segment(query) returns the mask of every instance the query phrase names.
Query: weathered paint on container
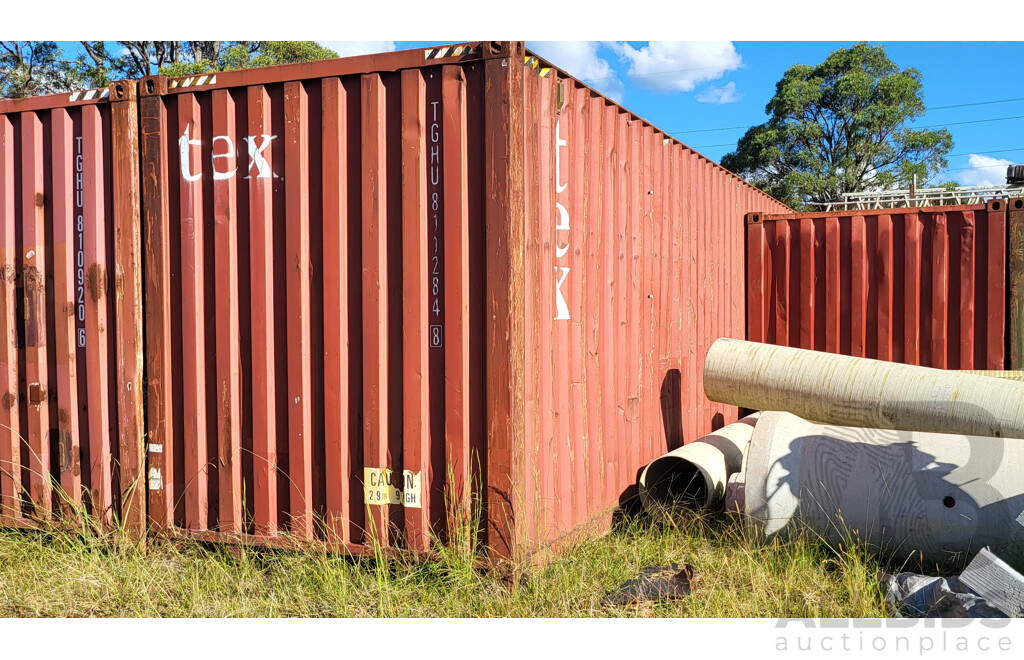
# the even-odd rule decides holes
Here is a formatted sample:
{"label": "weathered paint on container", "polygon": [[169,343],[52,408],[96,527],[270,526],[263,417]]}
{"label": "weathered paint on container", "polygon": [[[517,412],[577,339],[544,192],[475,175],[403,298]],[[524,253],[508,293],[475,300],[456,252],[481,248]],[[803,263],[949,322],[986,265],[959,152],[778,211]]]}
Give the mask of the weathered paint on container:
{"label": "weathered paint on container", "polygon": [[938,368],[996,370],[1007,368],[1007,200],[999,199],[980,205],[777,215],[750,212],[746,219],[748,340]]}
{"label": "weathered paint on container", "polygon": [[655,458],[737,419],[738,409],[708,402],[700,386],[706,350],[718,336],[742,337],[745,333],[743,238],[734,225],[751,206],[787,211],[782,205],[584,85],[530,56],[523,76],[524,186],[524,292],[523,445],[519,479],[521,538],[529,544],[540,544],[569,532],[633,494],[639,471]]}
{"label": "weathered paint on container", "polygon": [[484,279],[468,275],[483,268],[483,62],[478,48],[463,47],[433,61],[424,50],[176,80],[145,79],[141,100],[146,241],[151,473],[160,474],[160,488],[150,484],[150,520],[156,528],[210,538],[242,538],[267,543],[322,539],[357,553],[373,542],[422,550],[447,528],[446,492],[469,492],[472,439],[477,464],[483,457]]}
{"label": "weathered paint on container", "polygon": [[1007,201],[1008,216],[1007,220],[1008,286],[1009,310],[1008,335],[1009,353],[1009,368],[1013,370],[1024,370],[1024,198],[1014,198]]}
{"label": "weathered paint on container", "polygon": [[506,556],[547,544],[608,512],[631,493],[640,469],[656,456],[738,418],[736,409],[706,401],[699,383],[705,352],[715,338],[744,334],[742,217],[752,207],[780,213],[788,209],[528,52],[517,42],[488,42],[180,79],[146,78],[141,83],[143,201],[145,232],[149,451],[151,525],[170,534],[274,544],[317,539],[352,552],[364,552],[375,543],[421,551],[452,535],[475,501],[482,504],[481,541]]}
{"label": "weathered paint on container", "polygon": [[141,271],[136,83],[118,82],[105,89],[34,98],[0,101],[0,404],[0,525],[23,527],[80,524],[83,512],[104,529],[118,519],[133,540],[144,539],[145,519],[144,480],[141,447],[144,421],[142,411]]}

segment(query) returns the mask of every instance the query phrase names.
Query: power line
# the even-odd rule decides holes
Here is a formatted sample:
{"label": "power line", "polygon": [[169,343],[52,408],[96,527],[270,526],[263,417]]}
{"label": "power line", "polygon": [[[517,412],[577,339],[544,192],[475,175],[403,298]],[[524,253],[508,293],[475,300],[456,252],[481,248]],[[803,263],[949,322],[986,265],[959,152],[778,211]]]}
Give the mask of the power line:
{"label": "power line", "polygon": [[958,122],[952,122],[941,124],[937,124],[922,126],[913,126],[910,128],[917,128],[921,129],[942,127],[991,122],[1024,119],[1024,115],[1007,117],[983,119]]}
{"label": "power line", "polygon": [[951,157],[975,155],[985,155],[989,154],[1020,151],[1024,151],[1024,147],[1020,148],[1013,148],[994,150],[969,152],[953,154],[949,154],[945,157]]}
{"label": "power line", "polygon": [[[1024,151],[1024,147],[1019,148],[1011,148],[995,150],[977,151],[951,154],[947,154],[946,157],[952,157],[976,155],[984,155],[998,153]],[[722,144],[710,145],[702,145],[690,147],[690,148],[695,149],[709,148],[727,146],[732,146],[736,143],[720,143]]]}
{"label": "power line", "polygon": [[731,130],[751,128],[754,126],[734,126],[732,127],[726,127],[707,129],[692,130],[680,131],[676,131],[672,134],[696,133],[713,132]]}
{"label": "power line", "polygon": [[703,149],[716,147],[729,146],[733,146],[738,143],[722,143],[724,144],[708,145],[702,145],[691,147],[693,149]]}
{"label": "power line", "polygon": [[950,172],[972,170],[978,169],[982,169],[1003,168],[1004,169],[1008,166],[1005,164],[997,164],[999,165],[994,165],[971,167],[960,168],[946,169],[941,172]]}
{"label": "power line", "polygon": [[[942,106],[937,106],[926,109],[926,113],[935,110],[958,108],[1013,102],[1024,101],[1024,97],[1019,98],[1003,99]],[[698,133],[723,131],[745,129],[754,127],[756,125],[747,125],[745,126],[740,126],[722,127],[706,129],[695,129],[675,131],[670,131],[671,134]],[[995,121],[1002,120],[1002,118],[997,119],[985,120],[976,120],[980,122],[985,121]],[[939,124],[934,126],[959,125],[957,122],[952,124]],[[924,126],[919,128],[928,128],[933,126]]]}
{"label": "power line", "polygon": [[1016,98],[1004,99],[970,103],[941,106],[935,106],[930,108],[926,108],[926,112],[934,110],[957,108],[984,105],[1012,102],[1024,101],[1024,97]]}

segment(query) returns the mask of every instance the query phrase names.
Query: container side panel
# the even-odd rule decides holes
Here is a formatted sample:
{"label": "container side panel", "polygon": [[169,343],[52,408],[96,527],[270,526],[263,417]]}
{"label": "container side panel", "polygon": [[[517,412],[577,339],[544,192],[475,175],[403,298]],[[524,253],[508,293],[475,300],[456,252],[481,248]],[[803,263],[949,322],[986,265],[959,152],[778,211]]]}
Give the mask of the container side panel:
{"label": "container side panel", "polygon": [[[706,348],[720,336],[743,336],[747,330],[743,216],[757,203],[764,214],[786,209],[743,184],[729,173],[570,79],[529,63],[525,69],[525,201],[526,367],[527,483],[534,500],[526,505],[538,543],[550,542],[621,503],[628,507],[639,470],[667,449],[692,440],[736,418],[738,410],[709,402],[704,396],[701,379]],[[762,237],[762,257],[769,262],[775,255]],[[790,287],[782,287],[789,306]]]}
{"label": "container side panel", "polygon": [[92,90],[86,103],[59,96],[4,102],[0,120],[0,526],[78,528],[89,515],[99,531],[124,530],[130,542],[143,542],[145,486],[142,470],[142,377],[140,246],[138,167],[138,113],[134,83],[120,82],[105,90]]}
{"label": "container side panel", "polygon": [[96,519],[108,524],[112,519],[113,508],[112,475],[107,467],[111,453],[109,397],[109,361],[108,330],[110,326],[107,302],[107,246],[110,238],[107,228],[104,195],[108,183],[103,153],[103,119],[97,106],[82,108],[82,133],[84,181],[83,194],[83,229],[81,235],[85,268],[85,366],[87,427],[90,468],[90,513]]}
{"label": "container side panel", "polygon": [[[429,277],[422,287],[436,301],[427,308],[429,322],[427,343],[431,351],[443,355],[443,371],[432,369],[430,382],[432,399],[443,393],[443,435],[431,434],[430,442],[445,444],[447,456],[446,470],[452,471],[446,497],[449,514],[448,528],[454,534],[462,532],[464,536],[450,539],[460,544],[467,544],[472,538],[464,531],[472,529],[474,483],[481,478],[479,464],[473,460],[471,448],[471,407],[470,344],[473,328],[470,307],[470,235],[468,152],[469,148],[466,75],[460,67],[448,66],[442,68],[440,113],[436,103],[430,104],[430,136],[429,185],[443,200],[440,219],[431,199],[427,227],[434,231],[432,243],[427,245],[426,271]],[[437,474],[430,478],[447,481],[448,474]],[[442,287],[444,296],[443,314],[439,312]],[[439,142],[444,156],[434,156]],[[423,486],[421,492],[428,493],[434,489]],[[439,263],[438,254],[443,251],[443,263]],[[429,446],[424,445],[422,452],[429,452]]]}
{"label": "container side panel", "polygon": [[947,343],[949,323],[948,312],[950,283],[949,278],[949,220],[946,213],[935,213],[929,227],[931,234],[931,297],[927,315],[930,319],[929,356],[929,366],[943,369],[947,368]]}
{"label": "container side panel", "polygon": [[986,363],[982,369],[1006,369],[1005,337],[1007,300],[1007,214],[1005,202],[998,201],[989,203],[987,210],[987,260],[979,262],[987,265],[986,278],[978,278],[986,284],[985,294],[987,298],[987,311],[985,319],[986,337]]}
{"label": "container side panel", "polygon": [[[485,277],[487,260],[486,247],[486,229],[483,222],[471,220],[484,217],[486,200],[489,195],[486,185],[485,160],[484,141],[478,138],[484,133],[486,110],[484,99],[486,95],[484,67],[479,64],[471,64],[464,69],[467,79],[467,174],[469,262],[470,332],[470,453],[473,494],[473,519],[480,519],[486,496],[486,485],[489,481],[487,456],[488,438],[486,372],[488,349],[486,329],[489,317],[487,308],[488,290]],[[432,448],[435,466],[443,462],[445,445],[440,441],[435,441]],[[480,525],[477,537],[478,547],[486,547],[486,525]],[[443,502],[442,496],[435,496],[432,515],[437,522],[441,520],[437,506]],[[528,518],[524,517],[517,522],[524,529],[528,529]],[[523,462],[528,459],[528,449],[522,449]],[[517,115],[516,121],[523,122],[522,112]],[[443,471],[441,467],[435,467],[435,473]],[[524,392],[527,378],[524,374]],[[524,422],[524,444],[526,439]]]}
{"label": "container side panel", "polygon": [[15,177],[19,167],[15,160],[15,127],[6,115],[0,115],[0,288],[0,382],[0,493],[0,515],[5,520],[16,521],[22,519],[21,502],[22,483],[21,476],[21,442],[22,428],[19,410],[18,320],[17,309],[17,260],[16,227],[20,225],[15,210]]}
{"label": "container side panel", "polygon": [[617,502],[620,467],[616,452],[618,398],[617,375],[620,371],[617,358],[619,347],[616,342],[619,315],[617,302],[621,285],[618,275],[618,241],[615,223],[615,200],[614,196],[616,155],[615,132],[617,114],[612,106],[606,105],[600,111],[601,148],[597,155],[600,168],[598,185],[601,205],[600,234],[597,257],[601,262],[603,276],[597,282],[600,299],[600,326],[597,353],[601,385],[601,410],[602,418],[600,439],[604,485],[601,495],[601,502]]}
{"label": "container side panel", "polygon": [[26,441],[29,454],[23,465],[28,471],[28,493],[34,515],[41,519],[48,519],[51,513],[52,493],[49,472],[49,394],[46,335],[47,320],[46,281],[45,201],[43,123],[36,113],[26,113],[21,119],[21,196],[20,217],[22,228],[20,277],[22,281],[27,399],[28,408]]}
{"label": "container side panel", "polygon": [[402,163],[401,82],[399,74],[382,76],[386,91],[385,113],[383,120],[387,126],[385,144],[388,176],[384,177],[382,187],[388,198],[386,207],[388,255],[387,259],[388,303],[387,307],[388,321],[387,349],[389,357],[388,366],[388,433],[386,437],[386,466],[391,472],[391,486],[395,495],[388,511],[389,545],[399,545],[404,527],[405,508],[402,504],[402,474],[403,454],[402,437],[404,404],[402,356],[404,352],[402,282],[403,247],[402,238]]}
{"label": "container side panel", "polygon": [[[1008,262],[1006,266],[1008,270],[1007,287],[1008,306],[1009,310],[1007,344],[1009,349],[1005,359],[1009,369],[1024,370],[1024,198],[1010,199],[1007,213],[1006,232]],[[984,292],[979,292],[977,314],[980,323],[982,317],[981,310],[986,303]],[[979,227],[978,236],[979,249],[984,243],[986,235],[983,228]],[[987,356],[982,355],[976,358],[976,365],[988,364]]]}
{"label": "container side panel", "polygon": [[524,314],[525,345],[524,366],[525,377],[524,410],[525,417],[523,507],[525,542],[537,544],[545,485],[546,453],[541,450],[546,444],[546,433],[543,392],[545,388],[541,365],[549,352],[544,350],[547,340],[542,330],[543,326],[539,310],[543,309],[540,270],[544,261],[541,240],[540,218],[541,130],[540,122],[536,120],[538,113],[540,77],[526,75],[523,82],[524,92],[524,172],[523,199],[525,216],[524,273],[524,288],[526,299]]}
{"label": "container side panel", "polygon": [[540,417],[540,431],[538,453],[540,465],[541,493],[536,505],[538,509],[538,533],[541,538],[551,535],[556,523],[552,517],[557,511],[556,489],[558,472],[556,461],[556,423],[552,409],[555,394],[554,381],[556,353],[551,320],[555,315],[555,291],[547,274],[555,269],[552,240],[553,181],[554,126],[548,109],[553,104],[550,79],[542,78],[537,80],[537,91],[532,110],[539,115],[539,127],[535,183],[537,192],[535,209],[539,268],[536,277],[536,285],[540,290],[537,320],[540,344],[537,368],[540,383],[538,413]]}
{"label": "container side panel", "polygon": [[218,459],[220,464],[219,477],[219,527],[222,532],[238,535],[242,532],[241,376],[239,309],[237,186],[235,177],[229,176],[237,167],[234,145],[235,134],[235,105],[229,90],[218,90],[213,93],[213,155],[211,160],[215,164],[213,185],[214,203],[214,277],[217,283],[215,299],[217,399]]}
{"label": "container side panel", "polygon": [[[428,237],[431,203],[427,197],[428,155],[427,145],[428,123],[425,80],[417,69],[401,73],[402,205],[402,328],[403,332],[402,371],[403,404],[402,409],[402,468],[401,487],[406,508],[405,527],[407,547],[417,550],[428,550],[430,541],[429,503],[421,500],[422,495],[429,492],[430,392],[429,354],[430,350],[430,320],[429,301],[433,291],[428,289],[429,257]],[[438,118],[431,113],[429,131],[434,134],[441,129]],[[440,153],[435,168],[435,179],[440,176]]]}
{"label": "container side panel", "polygon": [[78,381],[76,367],[76,348],[77,344],[75,290],[75,228],[74,183],[75,179],[74,132],[73,120],[66,109],[56,109],[51,113],[52,147],[52,202],[53,270],[56,335],[58,429],[58,461],[61,513],[63,519],[79,524],[82,499],[81,459],[78,402]]}
{"label": "container side panel", "polygon": [[329,78],[322,81],[323,224],[324,304],[325,441],[326,505],[326,527],[329,541],[333,544],[351,542],[351,482],[352,466],[348,446],[351,437],[352,401],[349,390],[350,358],[350,338],[348,330],[351,305],[349,294],[350,247],[348,237],[347,108],[347,92],[339,78]]}
{"label": "container side panel", "polygon": [[277,301],[274,280],[274,266],[275,258],[273,193],[274,189],[274,173],[270,165],[280,159],[280,142],[273,139],[270,96],[264,86],[257,85],[247,88],[247,129],[246,144],[248,166],[245,171],[249,194],[249,252],[251,299],[249,315],[252,331],[251,338],[254,499],[253,507],[254,531],[258,536],[275,537],[279,526],[278,516],[276,431],[279,417],[285,413],[278,410],[275,386],[281,375],[277,373],[276,318],[274,312]]}
{"label": "container side panel", "polygon": [[180,208],[182,279],[182,307],[192,311],[182,317],[183,354],[182,358],[184,374],[183,391],[185,406],[184,428],[185,484],[185,512],[187,529],[202,530],[207,528],[208,504],[208,469],[206,389],[205,320],[205,289],[204,192],[201,172],[193,174],[192,166],[201,167],[203,142],[202,121],[199,101],[191,93],[178,99],[178,131],[180,135],[182,175],[186,182],[180,187]]}
{"label": "container side panel", "polygon": [[486,498],[487,544],[498,556],[512,556],[518,551],[519,539],[524,538],[522,521],[518,517],[522,508],[522,490],[524,420],[520,417],[523,407],[524,377],[522,370],[524,346],[523,309],[525,295],[523,279],[524,211],[522,204],[523,168],[523,69],[514,59],[521,54],[512,49],[512,58],[488,60],[484,62],[486,91],[483,139],[485,147],[488,197],[485,203],[487,304],[487,391],[488,444]]}
{"label": "container side panel", "polygon": [[285,164],[286,242],[286,280],[288,391],[288,422],[290,531],[299,540],[311,540],[313,533],[312,437],[313,433],[312,409],[310,273],[311,260],[310,251],[309,174],[308,95],[302,83],[286,83],[284,93],[285,134],[284,138]]}
{"label": "container side panel", "polygon": [[[587,495],[587,449],[588,443],[587,424],[586,385],[583,373],[585,344],[583,331],[589,311],[584,305],[584,277],[570,277],[562,284],[576,307],[570,312],[571,320],[562,330],[567,334],[569,365],[566,395],[568,424],[567,445],[571,477],[565,481],[571,487],[569,522],[570,529],[577,519],[586,519]],[[569,213],[568,248],[565,255],[576,262],[576,271],[591,273],[586,255],[585,206],[584,202],[586,125],[590,107],[586,102],[588,91],[571,85],[572,105],[576,112],[571,111],[566,115],[574,115],[568,136],[571,143],[566,147],[567,167],[572,174],[566,181],[568,197],[571,209]]]}
{"label": "container side panel", "polygon": [[388,489],[390,478],[387,474],[388,404],[388,304],[387,184],[386,128],[385,117],[386,91],[379,75],[370,74],[362,77],[362,115],[364,144],[362,156],[363,229],[362,258],[364,363],[363,372],[364,409],[363,413],[364,471],[367,517],[367,533],[372,541],[388,545]]}
{"label": "container side panel", "polygon": [[950,259],[950,266],[956,270],[955,280],[951,270],[950,286],[956,286],[957,342],[950,341],[949,359],[951,368],[966,369],[974,369],[975,320],[975,259],[977,250],[975,236],[975,212],[965,211],[959,214],[958,231],[955,237],[958,250]]}
{"label": "container side panel", "polygon": [[121,521],[129,538],[137,542],[145,538],[146,518],[146,482],[143,441],[145,428],[143,402],[142,270],[139,159],[139,112],[135,82],[117,82],[110,87],[113,99],[110,114],[110,133],[112,145],[110,160],[114,268],[113,285],[116,347],[114,355],[116,367],[115,375],[118,447],[117,465],[120,482],[120,505]]}
{"label": "container side panel", "polygon": [[879,214],[877,224],[877,235],[875,261],[875,268],[872,272],[877,279],[876,289],[877,293],[877,351],[875,357],[881,360],[893,360],[893,320],[895,310],[893,300],[894,269],[893,226],[892,217],[888,214]]}
{"label": "container side panel", "polygon": [[[849,317],[851,326],[850,335],[850,354],[859,357],[867,357],[868,329],[868,279],[867,275],[868,259],[867,228],[866,223],[850,221],[850,313]],[[802,342],[796,345],[813,345],[813,341],[806,344]]]}
{"label": "container side panel", "polygon": [[601,129],[603,107],[598,104],[587,104],[583,132],[582,156],[583,185],[581,196],[585,201],[583,223],[583,254],[589,266],[588,271],[593,276],[581,281],[581,309],[582,315],[580,327],[582,360],[580,382],[576,385],[585,415],[584,419],[585,439],[583,455],[585,487],[580,488],[579,502],[588,518],[596,513],[595,509],[603,498],[603,454],[601,450],[602,434],[603,384],[601,380],[599,365],[601,359],[598,344],[601,327],[601,292],[606,289],[604,263],[599,254],[602,225],[599,158],[602,148],[603,137]]}
{"label": "container side panel", "polygon": [[141,127],[141,159],[144,261],[147,275],[145,279],[144,319],[146,348],[148,459],[147,482],[149,522],[153,531],[162,531],[172,526],[175,503],[173,496],[175,478],[173,456],[180,451],[174,443],[179,421],[173,410],[176,388],[174,374],[176,358],[173,354],[172,327],[175,317],[171,295],[171,222],[169,209],[167,108],[160,97],[146,97],[140,101]]}
{"label": "container side panel", "polygon": [[[846,213],[769,214],[764,217],[763,238],[748,224],[747,236],[748,336],[752,339],[872,358],[951,369],[1004,368],[1006,291],[1006,237],[1004,200],[994,200],[985,205],[844,212]],[[767,246],[772,268],[758,268],[756,246]],[[799,312],[793,311],[793,297],[781,293],[786,287],[798,289]],[[818,308],[823,300],[824,316],[804,313],[808,307]],[[789,278],[775,271],[786,264],[791,258]],[[798,324],[787,333],[779,331],[783,323]],[[764,331],[758,325],[759,317],[768,319]],[[799,272],[793,277],[793,264],[799,264]]]}
{"label": "container side panel", "polygon": [[615,227],[614,232],[615,286],[613,303],[614,313],[614,347],[616,359],[616,367],[614,377],[614,404],[615,428],[613,436],[613,460],[618,466],[619,481],[613,491],[617,502],[629,484],[628,477],[632,469],[629,459],[629,427],[627,417],[629,372],[633,368],[631,351],[636,344],[630,344],[627,333],[628,323],[627,313],[630,297],[628,243],[630,239],[628,228],[626,164],[629,156],[627,117],[623,113],[613,112],[614,157],[612,163],[612,171]]}

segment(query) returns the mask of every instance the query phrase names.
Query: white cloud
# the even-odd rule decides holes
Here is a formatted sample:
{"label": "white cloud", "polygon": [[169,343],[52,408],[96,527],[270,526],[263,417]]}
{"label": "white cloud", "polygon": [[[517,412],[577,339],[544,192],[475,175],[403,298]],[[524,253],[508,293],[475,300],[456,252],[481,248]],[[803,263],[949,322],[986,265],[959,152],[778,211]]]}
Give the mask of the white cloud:
{"label": "white cloud", "polygon": [[725,104],[739,101],[742,97],[742,94],[737,94],[735,81],[732,81],[723,86],[718,86],[712,85],[706,88],[696,96],[696,101],[704,103]]}
{"label": "white cloud", "polygon": [[539,56],[618,102],[622,101],[625,89],[623,84],[610,64],[597,53],[600,42],[592,41],[549,41],[545,42],[527,42],[527,47]]}
{"label": "white cloud", "polygon": [[970,154],[968,164],[972,169],[961,172],[959,178],[961,184],[965,186],[988,186],[1004,184],[1006,180],[1006,166],[1013,164],[1013,161],[974,154]]}
{"label": "white cloud", "polygon": [[713,42],[650,41],[647,46],[637,49],[626,42],[617,42],[609,45],[619,54],[620,59],[630,64],[628,75],[632,83],[637,86],[656,90],[690,92],[700,83],[721,78],[725,73],[742,67],[742,59],[731,41]]}
{"label": "white cloud", "polygon": [[318,41],[319,45],[329,48],[337,53],[339,57],[344,57],[385,52],[396,50],[395,41]]}

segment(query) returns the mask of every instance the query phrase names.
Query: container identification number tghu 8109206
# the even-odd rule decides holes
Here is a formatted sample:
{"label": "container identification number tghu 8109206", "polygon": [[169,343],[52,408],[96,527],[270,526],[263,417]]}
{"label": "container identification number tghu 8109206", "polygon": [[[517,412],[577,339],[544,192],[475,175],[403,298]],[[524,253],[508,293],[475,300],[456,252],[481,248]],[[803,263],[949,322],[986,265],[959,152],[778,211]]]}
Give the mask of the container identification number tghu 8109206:
{"label": "container identification number tghu 8109206", "polygon": [[77,344],[78,348],[85,348],[86,342],[85,315],[86,311],[85,296],[85,264],[84,241],[84,160],[82,150],[82,136],[76,136],[75,178],[74,182],[75,194],[75,275],[75,287],[76,331]]}

